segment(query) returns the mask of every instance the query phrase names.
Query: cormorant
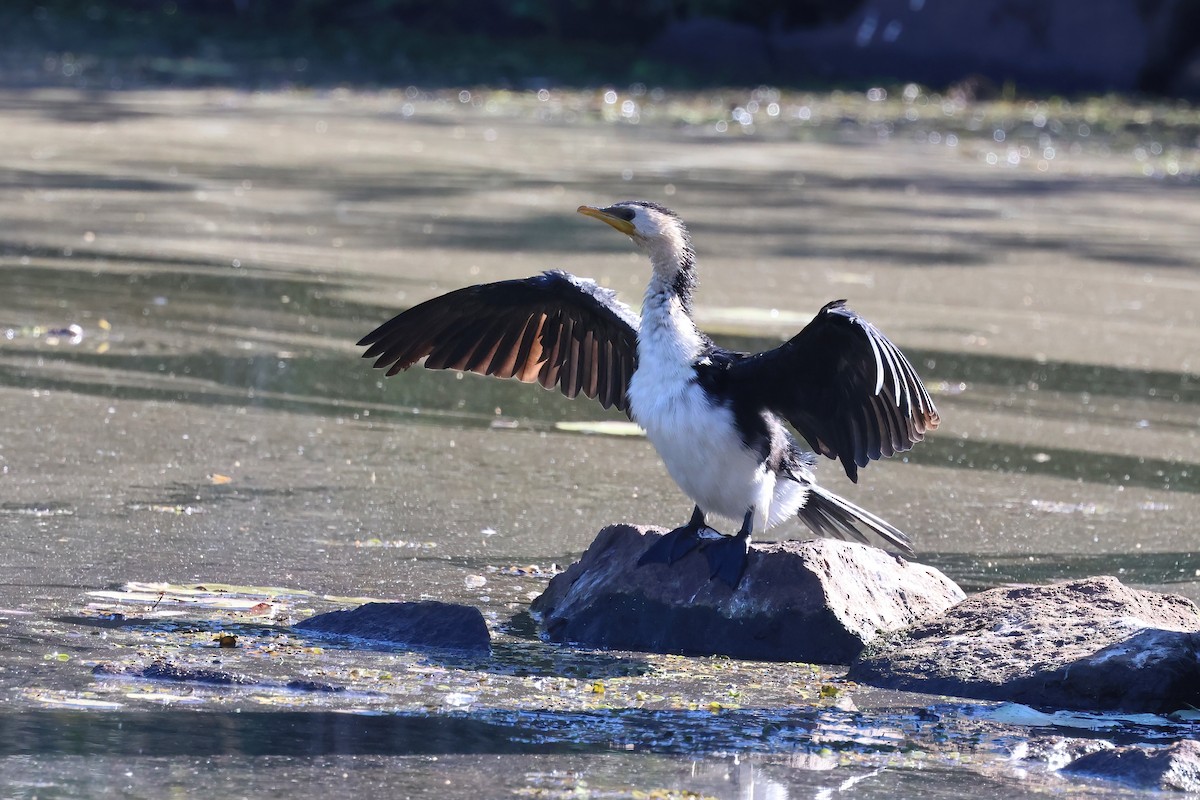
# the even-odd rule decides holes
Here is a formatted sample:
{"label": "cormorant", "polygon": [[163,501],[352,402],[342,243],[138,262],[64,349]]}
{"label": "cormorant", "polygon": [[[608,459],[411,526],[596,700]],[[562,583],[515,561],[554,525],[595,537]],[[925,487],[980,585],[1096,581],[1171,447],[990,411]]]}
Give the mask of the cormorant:
{"label": "cormorant", "polygon": [[[463,288],[416,305],[375,329],[358,343],[390,377],[425,358],[426,368],[460,370],[539,383],[573,398],[580,393],[623,411],[645,431],[676,483],[696,504],[690,520],[659,539],[638,563],[673,562],[700,546],[707,558],[712,576],[736,588],[744,571],[750,538],[797,515],[814,533],[864,541],[871,535],[910,555],[908,536],[879,517],[818,486],[813,473],[817,453],[839,460],[851,481],[869,461],[909,449],[940,422],[938,412],[912,365],[889,338],[838,300],[827,304],[803,330],[780,346],[754,355],[720,348],[694,324],[691,298],[696,285],[695,256],[687,229],[675,212],[649,201],[623,201],[605,208],[579,207],[579,213],[599,219],[629,237],[650,259],[652,270],[640,316],[618,300],[613,291],[563,271]],[[742,522],[736,535],[721,534],[706,523],[710,513]],[[803,449],[783,421],[799,432],[813,452]]]}

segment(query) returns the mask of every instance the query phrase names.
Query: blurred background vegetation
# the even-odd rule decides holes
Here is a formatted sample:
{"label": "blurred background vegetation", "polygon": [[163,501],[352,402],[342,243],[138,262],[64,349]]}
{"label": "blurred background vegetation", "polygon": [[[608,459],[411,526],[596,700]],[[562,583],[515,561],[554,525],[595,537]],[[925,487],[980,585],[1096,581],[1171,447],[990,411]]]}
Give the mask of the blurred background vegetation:
{"label": "blurred background vegetation", "polygon": [[764,28],[813,24],[848,17],[862,0],[764,0],[752,3],[729,0],[445,0],[126,0],[117,4],[83,0],[15,0],[0,7],[0,40],[5,44],[7,82],[36,81],[47,73],[24,64],[35,51],[62,55],[77,66],[66,70],[128,82],[212,83],[225,81],[322,83],[348,80],[386,83],[485,84],[524,87],[545,83],[589,84],[643,80],[656,72],[656,82],[688,84],[688,74],[662,75],[639,55],[644,46],[673,22],[699,17],[719,18]]}
{"label": "blurred background vegetation", "polygon": [[0,5],[0,83],[11,86],[62,83],[100,88],[226,84],[246,86],[312,85],[449,86],[474,85],[521,89],[634,83],[680,88],[764,83],[793,88],[861,87],[874,80],[948,85],[980,72],[990,83],[1069,93],[1139,90],[1161,95],[1200,96],[1200,0],[935,0],[470,0],[58,0],[13,0]]}

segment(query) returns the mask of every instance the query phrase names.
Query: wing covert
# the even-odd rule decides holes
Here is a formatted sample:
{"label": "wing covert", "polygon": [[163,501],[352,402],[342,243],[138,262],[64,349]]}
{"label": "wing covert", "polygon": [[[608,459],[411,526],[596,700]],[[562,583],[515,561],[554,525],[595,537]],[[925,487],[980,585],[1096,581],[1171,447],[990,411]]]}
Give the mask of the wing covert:
{"label": "wing covert", "polygon": [[392,318],[361,339],[357,345],[368,347],[362,357],[375,359],[374,368],[387,368],[390,377],[424,359],[426,368],[460,370],[539,384],[548,389],[558,387],[565,396],[573,398],[580,393],[598,400],[604,408],[615,407],[628,413],[626,390],[636,364],[637,315],[616,299],[614,293],[590,281],[556,270],[532,277],[466,287],[420,303]]}

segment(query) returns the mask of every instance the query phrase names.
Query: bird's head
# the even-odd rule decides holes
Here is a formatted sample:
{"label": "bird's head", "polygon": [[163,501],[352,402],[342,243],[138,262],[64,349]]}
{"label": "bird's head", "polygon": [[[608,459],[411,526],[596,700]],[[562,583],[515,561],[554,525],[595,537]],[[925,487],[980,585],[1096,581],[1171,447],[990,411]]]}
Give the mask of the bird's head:
{"label": "bird's head", "polygon": [[674,212],[658,204],[646,201],[623,201],[604,208],[580,206],[577,212],[600,220],[628,236],[639,249],[647,253],[658,276],[674,285],[685,295],[694,285],[694,253],[686,226]]}

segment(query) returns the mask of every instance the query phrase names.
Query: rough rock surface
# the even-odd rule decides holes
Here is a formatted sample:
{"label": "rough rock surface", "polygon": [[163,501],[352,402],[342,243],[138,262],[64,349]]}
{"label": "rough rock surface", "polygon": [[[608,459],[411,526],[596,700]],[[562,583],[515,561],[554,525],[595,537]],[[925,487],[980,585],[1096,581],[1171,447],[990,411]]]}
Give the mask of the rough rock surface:
{"label": "rough rock surface", "polygon": [[1063,767],[1062,772],[1074,775],[1111,780],[1143,790],[1175,790],[1193,793],[1200,792],[1200,741],[1183,740],[1164,748],[1152,748],[1131,746],[1099,751],[1082,756]]}
{"label": "rough rock surface", "polygon": [[1200,614],[1193,602],[1181,597],[1131,589],[1111,577],[1096,577],[1048,585],[996,588],[973,596],[936,618],[872,642],[848,673],[851,679],[881,687],[1021,703],[1033,706],[1133,712],[1167,712],[1200,703]]}
{"label": "rough rock surface", "polygon": [[579,561],[552,580],[531,608],[550,640],[618,649],[690,654],[721,654],[750,659],[846,664],[880,631],[893,631],[938,613],[964,598],[961,589],[935,569],[906,561],[875,547],[826,539],[753,545],[744,577],[736,592],[720,581],[710,580],[707,562],[698,550],[670,566],[655,564],[638,567],[637,560],[662,533],[657,529],[615,524],[602,530]]}
{"label": "rough rock surface", "polygon": [[330,612],[314,616],[295,625],[300,630],[342,635],[412,647],[441,648],[476,651],[490,651],[490,635],[480,611],[474,607],[435,601],[413,602],[372,602],[351,610]]}

